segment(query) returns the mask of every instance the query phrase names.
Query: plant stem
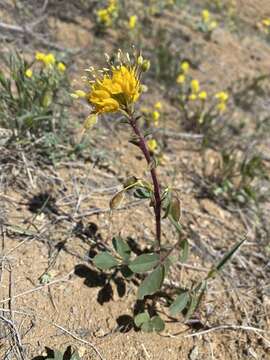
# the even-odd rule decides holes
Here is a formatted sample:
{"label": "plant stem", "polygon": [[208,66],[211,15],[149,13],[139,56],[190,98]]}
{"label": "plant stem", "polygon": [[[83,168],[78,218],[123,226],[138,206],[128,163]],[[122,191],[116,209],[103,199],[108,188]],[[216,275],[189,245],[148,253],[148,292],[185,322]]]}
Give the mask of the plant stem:
{"label": "plant stem", "polygon": [[129,122],[134,132],[138,138],[139,142],[139,146],[142,152],[143,153],[148,165],[150,165],[151,167],[150,171],[152,179],[152,181],[154,189],[154,196],[155,200],[154,207],[156,226],[156,239],[158,251],[160,252],[161,246],[161,202],[160,187],[155,167],[152,166],[151,165],[152,159],[149,151],[144,137],[139,128],[137,124],[137,122],[132,115],[129,118]]}

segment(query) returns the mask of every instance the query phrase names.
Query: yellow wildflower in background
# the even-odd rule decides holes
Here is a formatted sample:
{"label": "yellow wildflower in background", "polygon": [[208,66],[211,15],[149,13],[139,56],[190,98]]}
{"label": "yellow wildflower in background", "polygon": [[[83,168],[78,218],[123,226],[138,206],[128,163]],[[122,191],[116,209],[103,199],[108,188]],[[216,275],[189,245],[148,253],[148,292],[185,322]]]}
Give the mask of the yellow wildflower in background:
{"label": "yellow wildflower in background", "polygon": [[130,15],[129,22],[129,26],[130,30],[132,30],[136,27],[137,21],[137,17],[136,15],[132,15],[131,17]]}
{"label": "yellow wildflower in background", "polygon": [[218,25],[219,24],[215,21],[211,21],[208,28],[209,28],[210,31],[213,31]]}
{"label": "yellow wildflower in background", "polygon": [[43,62],[45,66],[50,66],[54,65],[56,61],[55,56],[51,53],[45,54],[41,52],[36,52],[35,59],[36,57],[36,60]]}
{"label": "yellow wildflower in background", "polygon": [[65,72],[66,68],[65,64],[61,62],[60,61],[57,65],[57,69],[61,72]]}
{"label": "yellow wildflower in background", "polygon": [[27,69],[25,72],[25,76],[29,78],[31,78],[33,74],[33,71],[31,69]]}
{"label": "yellow wildflower in background", "polygon": [[160,117],[160,113],[156,110],[152,112],[152,118],[155,126],[158,126],[159,119]]}
{"label": "yellow wildflower in background", "polygon": [[262,20],[262,24],[267,27],[270,27],[270,18],[267,18]]}
{"label": "yellow wildflower in background", "polygon": [[215,94],[215,98],[222,102],[224,102],[228,101],[229,96],[227,92],[223,91],[219,92]]}
{"label": "yellow wildflower in background", "polygon": [[201,91],[198,96],[200,100],[205,101],[207,99],[208,95],[206,91]]}
{"label": "yellow wildflower in background", "polygon": [[153,153],[154,152],[157,150],[158,146],[157,141],[154,139],[149,139],[147,142],[147,144],[149,151]]}
{"label": "yellow wildflower in background", "polygon": [[44,61],[44,60],[46,56],[47,55],[41,52],[37,51],[35,55],[35,59],[38,61]]}
{"label": "yellow wildflower in background", "polygon": [[179,84],[183,84],[184,83],[186,79],[185,75],[181,74],[179,74],[176,80],[177,83]]}
{"label": "yellow wildflower in background", "polygon": [[186,61],[185,61],[181,63],[180,67],[183,73],[186,74],[187,74],[188,70],[189,72],[190,67],[189,63]]}
{"label": "yellow wildflower in background", "polygon": [[206,9],[204,9],[201,14],[201,15],[203,22],[208,23],[210,20],[210,12]]}
{"label": "yellow wildflower in background", "polygon": [[155,103],[154,107],[158,110],[162,110],[163,106],[161,102],[159,101]]}
{"label": "yellow wildflower in background", "polygon": [[193,94],[198,94],[200,90],[200,84],[198,80],[197,79],[193,79],[191,82],[190,87],[191,85],[191,90]]}
{"label": "yellow wildflower in background", "polygon": [[194,101],[197,99],[197,95],[195,94],[190,94],[189,99],[189,100]]}
{"label": "yellow wildflower in background", "polygon": [[218,104],[216,106],[217,110],[221,113],[226,111],[227,107],[227,103],[229,98],[229,94],[227,92],[223,91],[222,91],[215,94],[215,98],[218,100]]}
{"label": "yellow wildflower in background", "polygon": [[109,26],[110,25],[112,21],[109,13],[107,9],[99,9],[97,13],[98,21],[103,24],[107,26]]}

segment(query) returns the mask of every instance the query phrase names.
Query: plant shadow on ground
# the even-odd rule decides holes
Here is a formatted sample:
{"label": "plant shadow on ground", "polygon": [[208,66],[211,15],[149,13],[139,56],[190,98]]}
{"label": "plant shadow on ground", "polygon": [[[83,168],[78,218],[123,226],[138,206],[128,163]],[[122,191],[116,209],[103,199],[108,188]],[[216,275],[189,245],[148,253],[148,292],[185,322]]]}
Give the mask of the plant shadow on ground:
{"label": "plant shadow on ground", "polygon": [[[48,347],[45,347],[46,355],[40,355],[33,358],[31,359],[34,360],[59,359],[60,359],[60,355],[61,355],[61,359],[64,360],[69,360],[73,359],[74,354],[72,350],[71,346],[68,346],[64,352],[65,353],[61,354],[59,354],[59,352],[52,349]],[[78,357],[75,358],[78,359]]]}
{"label": "plant shadow on ground", "polygon": [[51,214],[52,213],[56,215],[59,215],[59,210],[57,207],[56,203],[56,199],[48,192],[40,192],[32,197],[29,201],[28,204],[28,209],[33,213],[37,213],[35,214],[42,212],[47,214]]}

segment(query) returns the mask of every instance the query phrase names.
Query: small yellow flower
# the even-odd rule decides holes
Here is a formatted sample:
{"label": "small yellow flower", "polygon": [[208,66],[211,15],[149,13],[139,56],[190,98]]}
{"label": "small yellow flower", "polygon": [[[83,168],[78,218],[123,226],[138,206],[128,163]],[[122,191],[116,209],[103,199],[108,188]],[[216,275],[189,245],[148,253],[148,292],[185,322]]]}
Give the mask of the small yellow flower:
{"label": "small yellow flower", "polygon": [[213,31],[216,27],[217,29],[218,23],[216,21],[211,21],[208,28],[209,28],[210,31]]}
{"label": "small yellow flower", "polygon": [[197,95],[195,94],[190,94],[189,96],[189,100],[193,101],[197,100]]}
{"label": "small yellow flower", "polygon": [[157,150],[158,146],[157,141],[154,139],[150,139],[147,141],[147,145],[150,152],[155,152]]}
{"label": "small yellow flower", "polygon": [[201,14],[202,19],[204,23],[208,23],[210,19],[210,12],[206,9],[204,9]]}
{"label": "small yellow flower", "polygon": [[219,103],[218,103],[216,107],[219,112],[222,113],[226,111],[227,107],[226,103],[225,102],[221,102]]}
{"label": "small yellow flower", "polygon": [[156,102],[154,106],[156,108],[154,109],[161,110],[162,110],[163,106],[161,102],[159,101],[160,102]]}
{"label": "small yellow flower", "polygon": [[97,13],[97,15],[99,22],[107,26],[111,25],[112,20],[111,19],[110,14],[107,9],[100,9]]}
{"label": "small yellow flower", "polygon": [[186,78],[185,75],[181,74],[179,74],[176,80],[176,81],[178,84],[182,84],[185,83]]}
{"label": "small yellow flower", "polygon": [[267,18],[262,20],[262,25],[264,25],[266,27],[270,27],[270,18]]}
{"label": "small yellow flower", "polygon": [[158,125],[158,121],[160,117],[160,113],[156,110],[152,112],[152,118],[155,126],[156,126]]}
{"label": "small yellow flower", "polygon": [[57,69],[61,72],[65,72],[66,68],[65,64],[61,62],[60,61],[57,65]]}
{"label": "small yellow flower", "polygon": [[183,73],[186,74],[187,74],[188,70],[189,72],[190,67],[189,63],[186,61],[185,61],[181,63],[180,67]]}
{"label": "small yellow flower", "polygon": [[205,101],[206,100],[208,95],[206,91],[201,91],[198,95],[199,99],[203,101]]}
{"label": "small yellow flower", "polygon": [[46,55],[43,61],[47,67],[48,66],[54,65],[56,60],[54,55],[51,53],[50,53]]}
{"label": "small yellow flower", "polygon": [[130,30],[132,30],[136,27],[137,21],[137,17],[136,15],[132,15],[131,17],[130,15],[129,22],[129,26]]}
{"label": "small yellow flower", "polygon": [[227,102],[229,98],[229,96],[227,92],[223,91],[219,92],[215,94],[215,98],[221,102]]}
{"label": "small yellow flower", "polygon": [[44,61],[44,60],[46,56],[47,55],[41,52],[37,51],[35,55],[35,59],[38,61]]}
{"label": "small yellow flower", "polygon": [[45,66],[50,66],[54,65],[56,61],[55,56],[51,53],[45,54],[41,52],[36,52],[35,59],[36,57],[36,60],[43,62]]}
{"label": "small yellow flower", "polygon": [[191,85],[191,90],[193,94],[198,94],[200,90],[200,84],[198,80],[194,79],[191,82],[190,87]]}
{"label": "small yellow flower", "polygon": [[33,71],[31,69],[27,69],[25,72],[25,76],[29,78],[31,78],[33,74]]}

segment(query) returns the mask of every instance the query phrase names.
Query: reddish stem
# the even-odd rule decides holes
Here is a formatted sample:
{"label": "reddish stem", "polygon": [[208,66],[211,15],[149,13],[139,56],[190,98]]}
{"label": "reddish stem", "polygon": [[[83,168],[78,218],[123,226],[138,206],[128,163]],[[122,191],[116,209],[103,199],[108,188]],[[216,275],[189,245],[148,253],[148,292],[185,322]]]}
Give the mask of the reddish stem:
{"label": "reddish stem", "polygon": [[[161,203],[160,186],[158,181],[155,167],[151,167],[150,173],[151,173],[152,180],[154,189],[154,195],[155,199],[154,208],[156,224],[156,239],[158,247],[158,251],[160,252],[161,246]],[[129,122],[134,132],[137,136],[139,141],[139,146],[149,166],[150,165],[151,166],[152,159],[146,143],[145,139],[140,130],[135,119],[131,116],[129,118]]]}

